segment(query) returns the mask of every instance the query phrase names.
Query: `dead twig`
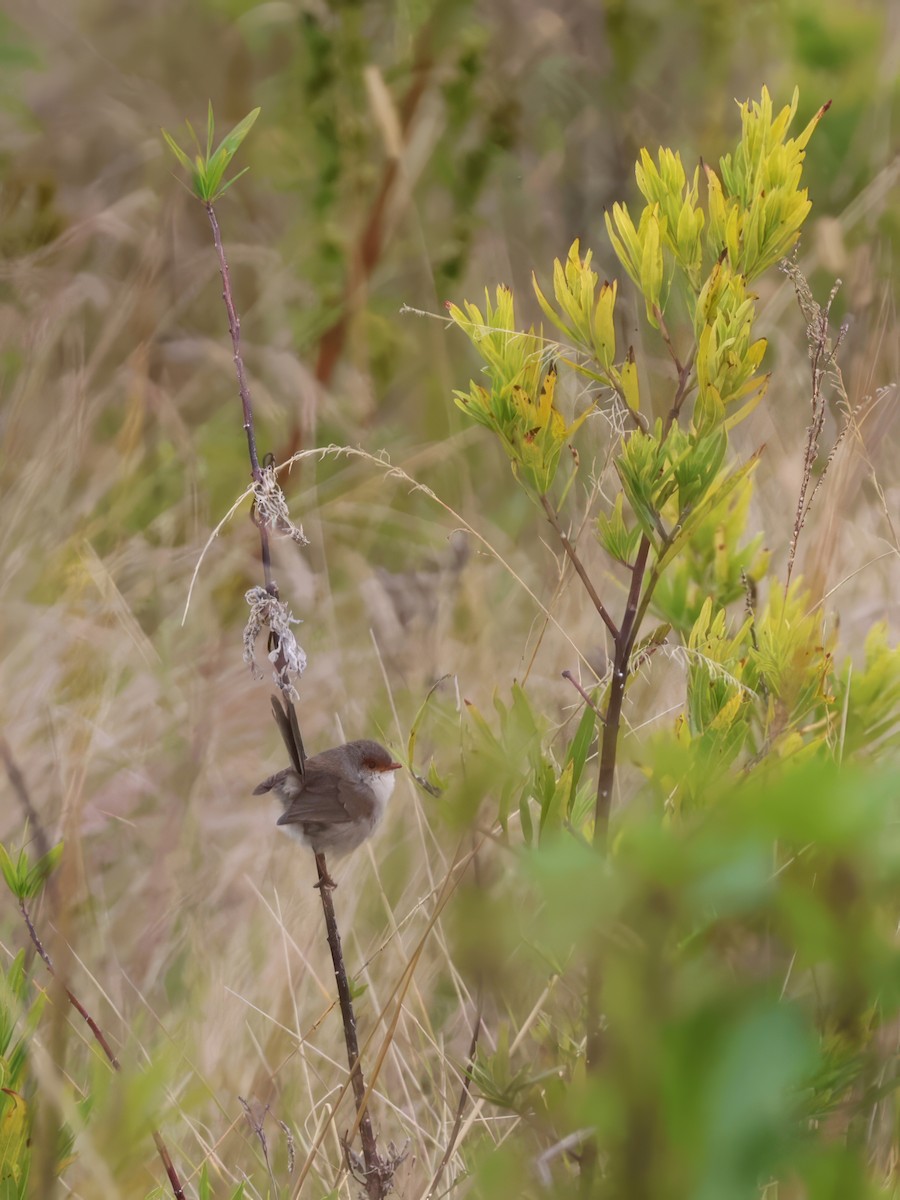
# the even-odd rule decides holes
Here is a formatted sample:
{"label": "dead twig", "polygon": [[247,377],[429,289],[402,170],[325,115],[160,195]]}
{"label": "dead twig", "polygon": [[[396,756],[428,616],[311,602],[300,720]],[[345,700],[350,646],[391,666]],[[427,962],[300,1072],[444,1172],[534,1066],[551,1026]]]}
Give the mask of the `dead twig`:
{"label": "dead twig", "polygon": [[[829,333],[829,319],[833,302],[841,285],[840,279],[834,283],[824,308],[816,302],[806,279],[799,268],[796,255],[781,263],[780,268],[791,280],[801,310],[806,320],[811,368],[811,411],[804,454],[803,472],[788,555],[786,585],[790,585],[799,539],[816,496],[838,449],[851,426],[853,414],[836,357],[848,329],[846,321],[842,324],[833,342]],[[826,385],[837,394],[843,414],[843,421],[830,451],[819,469],[818,477],[811,487],[813,471],[821,460],[821,441],[827,410]]]}
{"label": "dead twig", "polygon": [[[60,981],[66,996],[72,1006],[84,1020],[113,1069],[117,1072],[121,1070],[121,1065],[106,1036],[92,1016],[67,984]],[[151,1134],[170,1183],[175,1200],[185,1200],[185,1192],[165,1142],[158,1130],[154,1129]],[[58,978],[51,959],[38,934],[24,900],[20,898],[19,905],[22,916],[34,947],[52,977]]]}

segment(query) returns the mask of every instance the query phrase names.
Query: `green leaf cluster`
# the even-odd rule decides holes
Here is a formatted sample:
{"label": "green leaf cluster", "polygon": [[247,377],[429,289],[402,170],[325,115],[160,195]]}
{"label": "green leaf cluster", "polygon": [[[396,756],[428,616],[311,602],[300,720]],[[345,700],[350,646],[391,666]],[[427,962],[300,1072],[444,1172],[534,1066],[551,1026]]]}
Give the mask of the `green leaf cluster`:
{"label": "green leaf cluster", "polygon": [[521,333],[516,329],[513,295],[508,287],[498,286],[494,305],[486,291],[484,312],[471,302],[465,302],[463,310],[452,304],[447,305],[450,317],[467,335],[486,363],[487,387],[472,381],[468,391],[454,391],[455,403],[473,419],[497,434],[509,458],[514,474],[534,493],[544,495],[552,485],[563,449],[589,414],[589,408],[569,424],[556,404],[557,368],[548,359],[544,339],[531,328]]}
{"label": "green leaf cluster", "polygon": [[506,832],[512,814],[517,813],[526,844],[541,843],[558,833],[570,820],[580,828],[588,818],[588,807],[580,787],[594,734],[595,713],[586,707],[560,767],[544,748],[546,725],[534,710],[528,695],[519,684],[514,684],[509,704],[495,694],[496,728],[476,706],[467,701],[471,742],[469,757],[469,788],[477,794],[488,792],[502,829]]}
{"label": "green leaf cluster", "polygon": [[[558,311],[540,289],[537,279],[533,274],[533,289],[543,312],[573,346],[596,364],[598,371],[582,368],[585,373],[611,385],[615,379],[614,363],[616,352],[614,313],[618,282],[604,282],[597,293],[599,277],[591,267],[592,251],[588,250],[583,259],[580,253],[580,242],[576,238],[569,250],[565,266],[557,258],[554,262],[553,282]],[[580,364],[572,363],[577,369]]]}
{"label": "green leaf cluster", "polygon": [[659,328],[659,316],[664,311],[676,264],[695,292],[699,289],[703,254],[701,235],[705,221],[703,210],[698,205],[699,167],[688,182],[679,153],[664,148],[659,151],[657,164],[644,147],[636,165],[636,178],[639,189],[647,202],[636,227],[626,205],[616,202],[611,213],[605,213],[606,228],[614,251],[632,280],[643,294],[648,322],[655,328]]}
{"label": "green leaf cluster", "polygon": [[848,762],[900,744],[900,649],[890,646],[884,624],[875,625],[867,638],[864,666],[855,672],[849,660],[839,674],[834,663],[834,633],[827,628],[822,608],[812,603],[801,582],[787,590],[772,584],[766,604],[732,629],[724,608],[707,598],[687,638],[687,697],[685,710],[670,733],[662,734],[651,746],[646,771],[657,793],[677,812],[692,806],[711,781],[738,764],[802,760],[811,756]]}
{"label": "green leaf cluster", "polygon": [[193,192],[204,203],[211,204],[220,198],[248,168],[241,171],[229,180],[224,182],[224,176],[234,156],[258,117],[260,108],[254,109],[226,134],[213,152],[213,144],[215,124],[211,101],[208,106],[208,113],[205,152],[201,147],[192,125],[187,121],[187,127],[196,151],[193,160],[166,130],[162,130],[163,137],[180,164],[189,173]]}
{"label": "green leaf cluster", "polygon": [[716,761],[729,765],[739,752],[750,732],[745,707],[756,695],[745,677],[751,619],[746,619],[736,634],[729,634],[724,609],[714,610],[711,601],[706,600],[688,638],[687,700],[683,725],[691,739],[699,742],[700,758],[708,771]]}
{"label": "green leaf cluster", "polygon": [[797,138],[785,138],[796,111],[799,96],[795,90],[791,104],[774,115],[770,93],[763,87],[760,101],[741,104],[742,136],[735,151],[720,159],[720,176],[705,164],[708,193],[708,221],[699,202],[699,167],[688,180],[679,154],[663,147],[655,160],[644,147],[636,166],[636,183],[646,203],[636,223],[626,205],[617,202],[604,218],[614,252],[644,297],[648,322],[658,328],[676,270],[694,296],[700,295],[704,277],[704,225],[706,229],[706,253],[712,261],[726,261],[733,274],[752,280],[790,251],[811,206],[800,181],[805,148],[815,127],[828,107],[823,107]]}
{"label": "green leaf cluster", "polygon": [[[752,479],[746,474],[728,493],[719,496],[702,517],[694,523],[691,534],[680,553],[660,575],[653,594],[652,608],[686,638],[694,626],[707,599],[711,600],[714,608],[723,608],[742,598],[764,578],[770,561],[770,552],[763,548],[764,535],[760,534],[744,542],[748,510],[752,494]],[[621,511],[621,495],[616,502]]]}
{"label": "green leaf cluster", "polygon": [[63,850],[63,844],[59,843],[33,864],[30,860],[27,851],[23,848],[14,860],[4,845],[0,842],[0,870],[9,889],[18,900],[23,901],[31,899],[41,891],[46,880],[59,863]]}
{"label": "green leaf cluster", "polygon": [[736,150],[720,159],[720,179],[709,166],[705,167],[709,192],[708,249],[715,256],[725,252],[733,269],[751,280],[785,256],[793,248],[812,205],[800,184],[805,147],[829,104],[823,105],[797,138],[785,138],[796,112],[800,93],[795,89],[791,103],[775,115],[768,90],[763,87],[760,101],[741,104],[742,136]]}
{"label": "green leaf cluster", "polygon": [[[755,337],[756,300],[747,283],[794,243],[810,206],[800,182],[805,147],[824,108],[797,138],[787,138],[798,97],[776,115],[765,88],[759,101],[742,104],[742,135],[735,150],[721,159],[721,179],[707,167],[708,208],[701,203],[699,166],[689,176],[678,153],[662,147],[655,158],[643,148],[636,165],[636,181],[645,203],[637,220],[618,202],[605,217],[612,248],[643,296],[648,322],[662,331],[678,372],[677,391],[669,414],[651,424],[642,413],[639,368],[632,347],[617,355],[616,280],[603,282],[592,266],[592,251],[573,241],[565,260],[554,261],[552,300],[533,279],[538,304],[565,341],[556,346],[556,364],[548,365],[552,348],[541,331],[517,329],[512,291],[498,287],[495,304],[448,306],[452,320],[466,333],[486,363],[487,384],[471,383],[468,391],[453,393],[458,406],[499,437],[518,477],[532,493],[546,494],[555,478],[563,450],[591,409],[568,425],[555,403],[558,370],[567,369],[610,389],[627,417],[612,455],[629,511],[618,500],[597,521],[598,538],[615,562],[631,564],[641,535],[649,539],[655,561],[653,588],[679,555],[693,553],[692,571],[673,583],[667,606],[683,631],[687,627],[686,594],[694,593],[689,617],[695,620],[710,574],[711,529],[730,539],[726,551],[713,559],[723,594],[734,600],[741,573],[757,579],[764,568],[755,546],[741,548],[730,538],[745,507],[754,459],[735,468],[727,467],[728,433],[751,413],[766,392],[765,339]],[[674,285],[685,301],[693,346],[679,359],[663,318]],[[731,494],[741,493],[741,506],[729,508]],[[682,612],[674,611],[679,592]],[[691,413],[686,428],[681,413]]]}
{"label": "green leaf cluster", "polygon": [[[645,608],[651,603],[661,580],[667,580],[657,611],[684,634],[689,626],[683,606],[690,594],[695,609],[709,593],[710,576],[715,583],[717,563],[723,586],[715,589],[735,599],[735,580],[748,565],[758,572],[764,569],[766,559],[755,557],[758,541],[742,548],[737,540],[726,547],[714,539],[724,534],[726,527],[736,534],[743,530],[740,507],[729,521],[732,497],[742,497],[745,506],[749,498],[750,477],[759,460],[756,454],[733,470],[720,469],[727,447],[727,436],[721,428],[704,435],[672,425],[667,434],[659,420],[649,434],[637,431],[626,440],[615,464],[625,497],[637,519],[637,530],[649,543],[654,559],[645,592]],[[618,500],[611,517],[600,517],[597,527],[598,539],[610,555],[627,564],[621,553],[630,553],[635,543],[635,526],[628,521]]]}
{"label": "green leaf cluster", "polygon": [[[729,430],[750,414],[765,394],[767,378],[756,374],[766,351],[766,339],[752,339],[752,328],[755,317],[755,297],[747,292],[744,279],[723,260],[716,263],[698,298],[695,313],[697,395],[693,417],[695,426],[702,430],[718,428]],[[729,406],[743,400],[741,407],[729,413]]]}
{"label": "green leaf cluster", "polygon": [[624,494],[644,533],[658,553],[663,553],[672,538],[662,522],[667,515],[675,526],[682,527],[719,473],[727,447],[727,438],[721,429],[702,435],[684,431],[677,427],[665,430],[662,420],[658,420],[651,432],[637,431],[626,440],[615,464]]}
{"label": "green leaf cluster", "polygon": [[633,523],[629,524],[626,518],[624,508],[624,492],[618,492],[609,513],[600,513],[597,519],[596,532],[599,541],[611,559],[623,565],[627,565],[632,561],[642,534],[641,527]]}
{"label": "green leaf cluster", "polygon": [[[890,646],[884,624],[876,624],[867,637],[863,667],[855,670],[849,659],[838,672],[834,660],[834,632],[828,629],[821,606],[814,605],[799,582],[786,591],[773,583],[766,604],[733,628],[723,606],[707,598],[686,640],[686,706],[670,730],[658,735],[640,753],[651,790],[673,813],[691,811],[715,781],[740,767],[772,772],[781,764],[795,764],[810,758],[841,762],[866,760],[900,746],[900,648]],[[673,596],[662,587],[658,594],[661,599]]]}
{"label": "green leaf cluster", "polygon": [[828,752],[833,734],[834,696],[831,689],[833,660],[821,608],[811,605],[808,594],[797,583],[787,591],[773,584],[763,611],[745,619],[735,633],[730,630],[725,611],[707,600],[688,638],[687,702],[684,720],[677,724],[675,736],[685,753],[680,785],[690,794],[697,792],[692,781],[703,781],[708,770],[731,767],[745,747],[755,758],[762,754],[786,758],[802,753]]}
{"label": "green leaf cluster", "polygon": [[843,716],[839,747],[841,755],[888,753],[900,746],[900,646],[890,646],[886,622],[878,622],[869,630],[864,647],[864,663],[861,669],[854,671],[852,661],[845,662],[839,678],[834,680],[834,707]]}
{"label": "green leaf cluster", "polygon": [[[558,839],[537,851],[523,849],[508,906],[512,922],[527,911],[532,979],[514,976],[523,999],[511,990],[506,1001],[519,1028],[536,992],[541,997],[539,1015],[514,1042],[502,1031],[495,1047],[482,1049],[472,1075],[474,1091],[491,1104],[524,1117],[535,1147],[581,1146],[585,1129],[595,1133],[604,1175],[593,1196],[757,1196],[760,1186],[798,1186],[814,1200],[831,1200],[838,1178],[855,1197],[869,1195],[866,1129],[877,1104],[888,1120],[897,1082],[880,1041],[900,1013],[900,957],[895,934],[895,899],[900,880],[900,841],[890,833],[898,815],[896,775],[865,776],[812,760],[785,774],[706,779],[702,805],[666,823],[638,804],[624,814],[606,863],[575,839]],[[600,983],[602,1071],[585,1071],[583,1050],[572,1048],[571,1031],[577,1024],[577,989],[570,985],[590,969]],[[580,1156],[546,1154],[548,1179],[523,1181],[516,1195],[564,1194],[578,1189]],[[496,1176],[475,1160],[472,1193],[479,1197],[504,1191]],[[491,918],[502,920],[502,905],[494,904]]]}

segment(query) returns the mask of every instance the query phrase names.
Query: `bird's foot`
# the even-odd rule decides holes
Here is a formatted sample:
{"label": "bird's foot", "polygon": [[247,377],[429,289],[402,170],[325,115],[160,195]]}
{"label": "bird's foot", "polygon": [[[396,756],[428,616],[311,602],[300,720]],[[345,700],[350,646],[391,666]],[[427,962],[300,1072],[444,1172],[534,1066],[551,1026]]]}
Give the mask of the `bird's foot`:
{"label": "bird's foot", "polygon": [[331,876],[327,866],[325,855],[320,852],[315,852],[315,858],[318,877],[318,882],[313,886],[320,890],[325,889],[331,892],[338,886]]}

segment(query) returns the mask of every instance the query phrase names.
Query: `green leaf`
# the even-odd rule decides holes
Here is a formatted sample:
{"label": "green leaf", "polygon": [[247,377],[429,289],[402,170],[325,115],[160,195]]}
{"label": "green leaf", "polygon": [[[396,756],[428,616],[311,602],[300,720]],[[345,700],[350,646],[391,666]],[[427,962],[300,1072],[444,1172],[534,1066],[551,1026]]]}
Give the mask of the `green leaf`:
{"label": "green leaf", "polygon": [[557,833],[562,827],[573,793],[574,764],[570,761],[565,766],[558,780],[553,780],[551,775],[549,781],[551,785],[542,807],[540,825],[541,843],[543,844],[546,835]]}
{"label": "green leaf", "polygon": [[63,852],[63,843],[60,842],[38,861],[27,873],[24,881],[25,893],[25,898],[30,898],[39,893],[48,877],[55,869],[59,862]]}
{"label": "green leaf", "polygon": [[708,1080],[706,1100],[708,1150],[705,1176],[696,1193],[698,1200],[712,1200],[756,1194],[759,1179],[770,1177],[777,1164],[776,1154],[797,1106],[797,1089],[817,1059],[810,1030],[795,1009],[773,1002],[755,1007],[722,1030]]}
{"label": "green leaf", "polygon": [[258,107],[253,110],[226,135],[221,142],[217,152],[225,151],[229,161],[243,142],[259,115],[262,108]]}
{"label": "green leaf", "polygon": [[17,898],[21,898],[20,891],[20,882],[17,867],[12,861],[6,848],[1,842],[0,845],[0,870],[9,889]]}
{"label": "green leaf", "polygon": [[752,455],[750,459],[718,482],[710,490],[699,504],[685,518],[676,533],[672,536],[658,562],[657,569],[662,572],[691,538],[696,530],[716,507],[725,503],[730,495],[757,466],[761,450]]}
{"label": "green leaf", "polygon": [[566,765],[572,765],[572,786],[567,808],[571,809],[571,803],[580,780],[594,736],[597,718],[596,713],[589,705],[585,705],[576,733],[569,747],[566,759]]}
{"label": "green leaf", "polygon": [[526,846],[530,846],[533,844],[534,836],[533,824],[531,816],[530,805],[531,801],[527,792],[523,792],[520,797],[519,807],[519,811],[523,840]]}
{"label": "green leaf", "polygon": [[616,496],[612,511],[608,514],[602,513],[597,517],[596,530],[599,542],[613,559],[625,565],[630,565],[636,552],[642,533],[640,526],[634,525],[630,528],[626,525],[623,512],[624,494],[620,491]]}
{"label": "green leaf", "polygon": [[218,189],[215,196],[217,200],[221,198],[243,175],[249,171],[249,167],[245,167]]}
{"label": "green leaf", "polygon": [[859,753],[884,753],[900,742],[900,647],[890,645],[886,623],[878,622],[869,631],[865,643],[863,668],[854,670],[851,659],[846,662],[836,690],[835,709],[841,713],[844,726],[841,747],[843,756]]}
{"label": "green leaf", "polygon": [[647,320],[655,328],[660,327],[655,311],[661,308],[661,294],[663,279],[663,260],[658,211],[658,206],[654,205],[646,211],[646,221],[641,220],[640,238],[642,247],[640,277],[640,282],[646,305]]}
{"label": "green leaf", "polygon": [[164,139],[172,152],[191,177],[194,175],[194,164],[190,158],[181,148],[170,134],[164,129],[161,130]]}

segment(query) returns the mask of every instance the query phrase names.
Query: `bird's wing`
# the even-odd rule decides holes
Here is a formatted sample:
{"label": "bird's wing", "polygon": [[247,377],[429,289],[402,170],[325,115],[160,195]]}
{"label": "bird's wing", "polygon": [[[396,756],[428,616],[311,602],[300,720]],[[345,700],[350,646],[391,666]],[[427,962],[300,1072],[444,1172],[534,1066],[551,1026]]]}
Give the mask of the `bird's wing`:
{"label": "bird's wing", "polygon": [[281,816],[278,821],[278,825],[314,822],[332,825],[351,821],[356,817],[341,800],[339,794],[340,780],[334,773],[307,767],[302,791]]}

